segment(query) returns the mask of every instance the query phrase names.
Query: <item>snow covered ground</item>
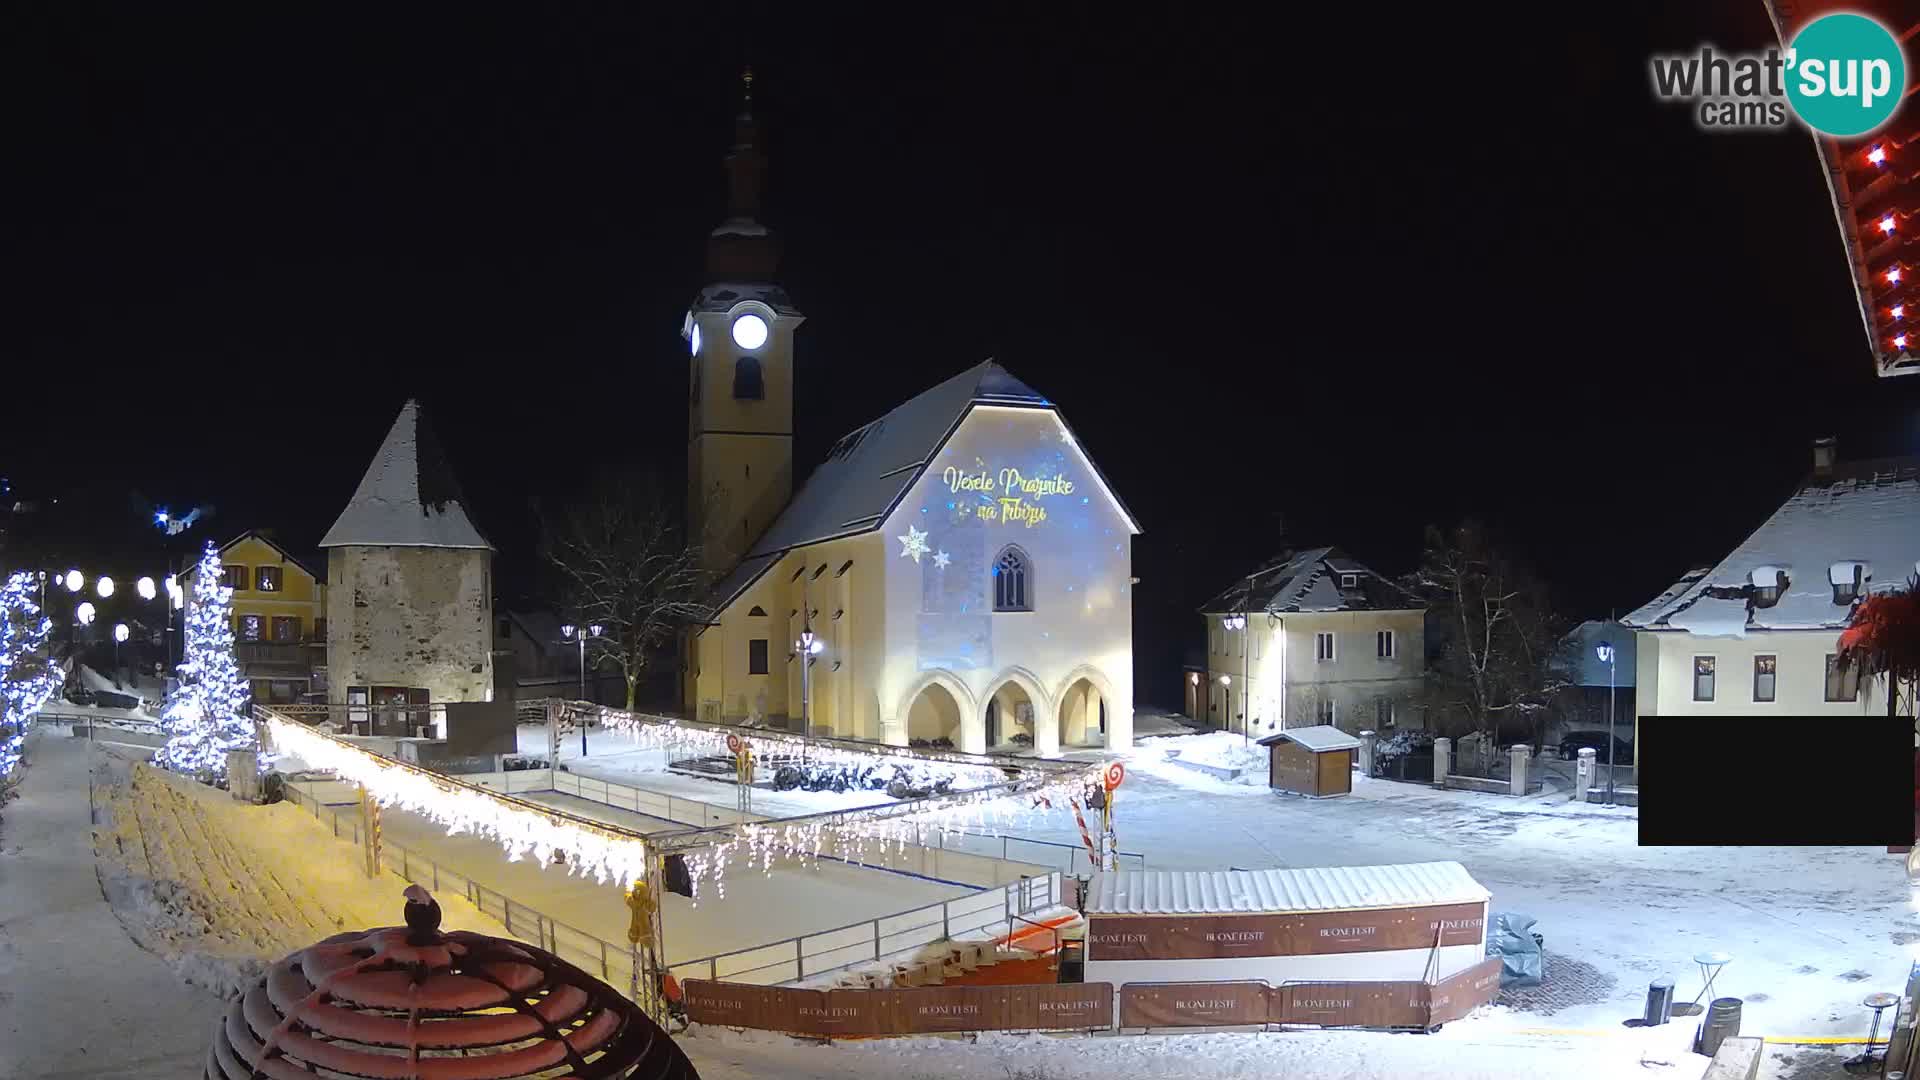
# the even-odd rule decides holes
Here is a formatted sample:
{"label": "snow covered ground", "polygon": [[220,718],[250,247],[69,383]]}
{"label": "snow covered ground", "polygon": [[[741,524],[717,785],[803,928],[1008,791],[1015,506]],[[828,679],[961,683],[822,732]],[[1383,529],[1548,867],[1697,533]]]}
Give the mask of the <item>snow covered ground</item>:
{"label": "snow covered ground", "polygon": [[[336,838],[316,819],[289,803],[258,807],[237,802],[226,793],[102,750],[96,751],[106,767],[95,771],[103,817],[94,834],[104,892],[135,941],[170,962],[187,982],[231,998],[257,979],[271,961],[342,930],[399,924],[405,881],[388,871],[376,880],[365,877],[356,845]],[[439,897],[449,925],[504,936],[506,929],[477,911],[458,892]]]}
{"label": "snow covered ground", "polygon": [[[1151,741],[1123,756],[1130,772],[1115,801],[1115,831],[1121,849],[1143,852],[1151,869],[1361,865],[1458,859],[1493,893],[1492,909],[1533,915],[1546,942],[1548,983],[1512,999],[1522,1020],[1543,1027],[1618,1031],[1623,1020],[1641,1014],[1648,982],[1672,976],[1680,1002],[1690,1001],[1704,986],[1694,954],[1721,949],[1735,958],[1716,978],[1716,992],[1745,999],[1743,1032],[1773,1035],[1859,1036],[1867,1015],[1859,1000],[1872,991],[1901,992],[1920,935],[1920,920],[1899,858],[1868,848],[1641,848],[1634,809],[1567,802],[1565,794],[1517,799],[1374,779],[1357,781],[1352,797],[1315,800],[1275,794],[1258,783],[1225,782],[1166,762],[1165,749],[1227,753],[1214,745],[1241,737],[1218,732]],[[1074,843],[1078,834],[1070,814],[1031,818],[1021,831],[1038,838]]]}
{"label": "snow covered ground", "polygon": [[1692,1027],[1681,1024],[1598,1037],[1524,1035],[1499,1015],[1458,1021],[1431,1035],[1348,1032],[1235,1032],[1155,1036],[1073,1036],[981,1034],[976,1041],[963,1038],[881,1039],[822,1047],[775,1035],[699,1028],[679,1038],[705,1080],[838,1080],[843,1077],[909,1080],[1126,1080],[1203,1077],[1213,1080],[1501,1080],[1594,1080],[1597,1076],[1699,1080],[1708,1060],[1686,1050]]}

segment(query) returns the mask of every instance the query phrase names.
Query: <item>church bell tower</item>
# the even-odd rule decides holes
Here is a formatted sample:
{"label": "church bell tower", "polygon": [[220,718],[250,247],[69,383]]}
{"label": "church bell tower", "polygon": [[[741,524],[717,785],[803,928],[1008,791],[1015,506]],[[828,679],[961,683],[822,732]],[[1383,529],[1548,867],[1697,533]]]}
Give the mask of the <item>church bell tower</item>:
{"label": "church bell tower", "polygon": [[688,534],[703,552],[702,568],[720,575],[731,569],[790,500],[793,482],[793,334],[804,318],[776,281],[780,247],[774,234],[757,220],[766,164],[752,107],[752,72],[744,74],[742,106],[735,122],[733,145],[725,160],[729,195],[727,217],[708,237],[706,280],[684,320],[683,334],[690,352]]}

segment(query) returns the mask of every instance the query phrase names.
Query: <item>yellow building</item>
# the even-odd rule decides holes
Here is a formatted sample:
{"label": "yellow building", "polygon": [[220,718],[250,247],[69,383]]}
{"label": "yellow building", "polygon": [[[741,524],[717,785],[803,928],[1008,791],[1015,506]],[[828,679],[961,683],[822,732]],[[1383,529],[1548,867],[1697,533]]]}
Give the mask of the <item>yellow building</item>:
{"label": "yellow building", "polygon": [[752,116],[741,115],[728,165],[732,180],[731,216],[709,237],[709,275],[683,325],[691,355],[689,519],[717,585],[709,600],[710,622],[690,637],[684,688],[687,713],[704,720],[756,724],[906,745],[950,745],[969,752],[1025,749],[1049,756],[1075,746],[1130,747],[1133,715],[1131,538],[1140,532],[1051,401],[990,360],[951,377],[841,439],[795,492],[792,338],[803,317],[774,279],[779,247],[755,217],[761,168]]}
{"label": "yellow building", "polygon": [[[325,583],[323,578],[264,533],[250,530],[219,548],[225,584],[233,590],[233,618],[237,656],[256,702],[280,704],[300,701],[305,694],[325,691],[326,667]],[[191,569],[179,580],[192,598],[196,571]]]}

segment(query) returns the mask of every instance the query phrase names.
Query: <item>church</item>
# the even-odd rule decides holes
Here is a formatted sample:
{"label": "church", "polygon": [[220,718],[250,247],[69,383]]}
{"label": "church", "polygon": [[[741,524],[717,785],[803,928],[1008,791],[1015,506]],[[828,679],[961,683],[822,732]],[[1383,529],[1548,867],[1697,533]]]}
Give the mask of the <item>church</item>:
{"label": "church", "polygon": [[792,344],[805,317],[778,283],[779,241],[757,218],[764,167],[748,93],[728,159],[729,216],[708,238],[707,276],[682,330],[690,353],[688,528],[713,582],[706,623],[689,634],[684,680],[686,715],[703,720],[972,752],[1035,752],[1049,756],[1080,747],[1128,748],[1133,739],[1131,540],[1141,529],[1082,447],[1054,403],[991,359],[961,371],[841,438],[795,492]]}

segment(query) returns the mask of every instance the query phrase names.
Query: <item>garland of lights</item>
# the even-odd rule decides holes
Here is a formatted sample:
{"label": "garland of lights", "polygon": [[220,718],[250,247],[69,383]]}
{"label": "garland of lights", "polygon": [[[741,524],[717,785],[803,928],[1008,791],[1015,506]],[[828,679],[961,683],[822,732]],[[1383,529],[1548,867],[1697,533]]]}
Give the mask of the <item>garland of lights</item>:
{"label": "garland of lights", "polygon": [[218,549],[208,541],[196,570],[195,599],[185,618],[185,662],[179,667],[180,685],[162,710],[170,738],[154,757],[156,764],[174,771],[202,777],[220,777],[226,774],[228,750],[254,747],[257,734],[246,712],[250,689],[236,661],[231,613],[233,589],[223,583]]}
{"label": "garland of lights", "polygon": [[268,735],[279,756],[295,756],[312,769],[329,771],[362,787],[383,807],[396,806],[447,827],[447,835],[476,834],[498,841],[512,862],[530,854],[542,868],[552,864],[554,852],[563,852],[569,873],[592,873],[600,883],[615,882],[624,887],[645,878],[647,847],[639,836],[535,811],[484,789],[455,784],[418,769],[393,761],[263,710]]}
{"label": "garland of lights", "polygon": [[4,700],[4,712],[0,714],[0,780],[4,780],[21,761],[25,737],[36,713],[64,682],[63,674],[51,662],[45,648],[53,622],[45,616],[34,597],[39,585],[38,576],[24,571],[10,574],[0,592],[0,695]]}

